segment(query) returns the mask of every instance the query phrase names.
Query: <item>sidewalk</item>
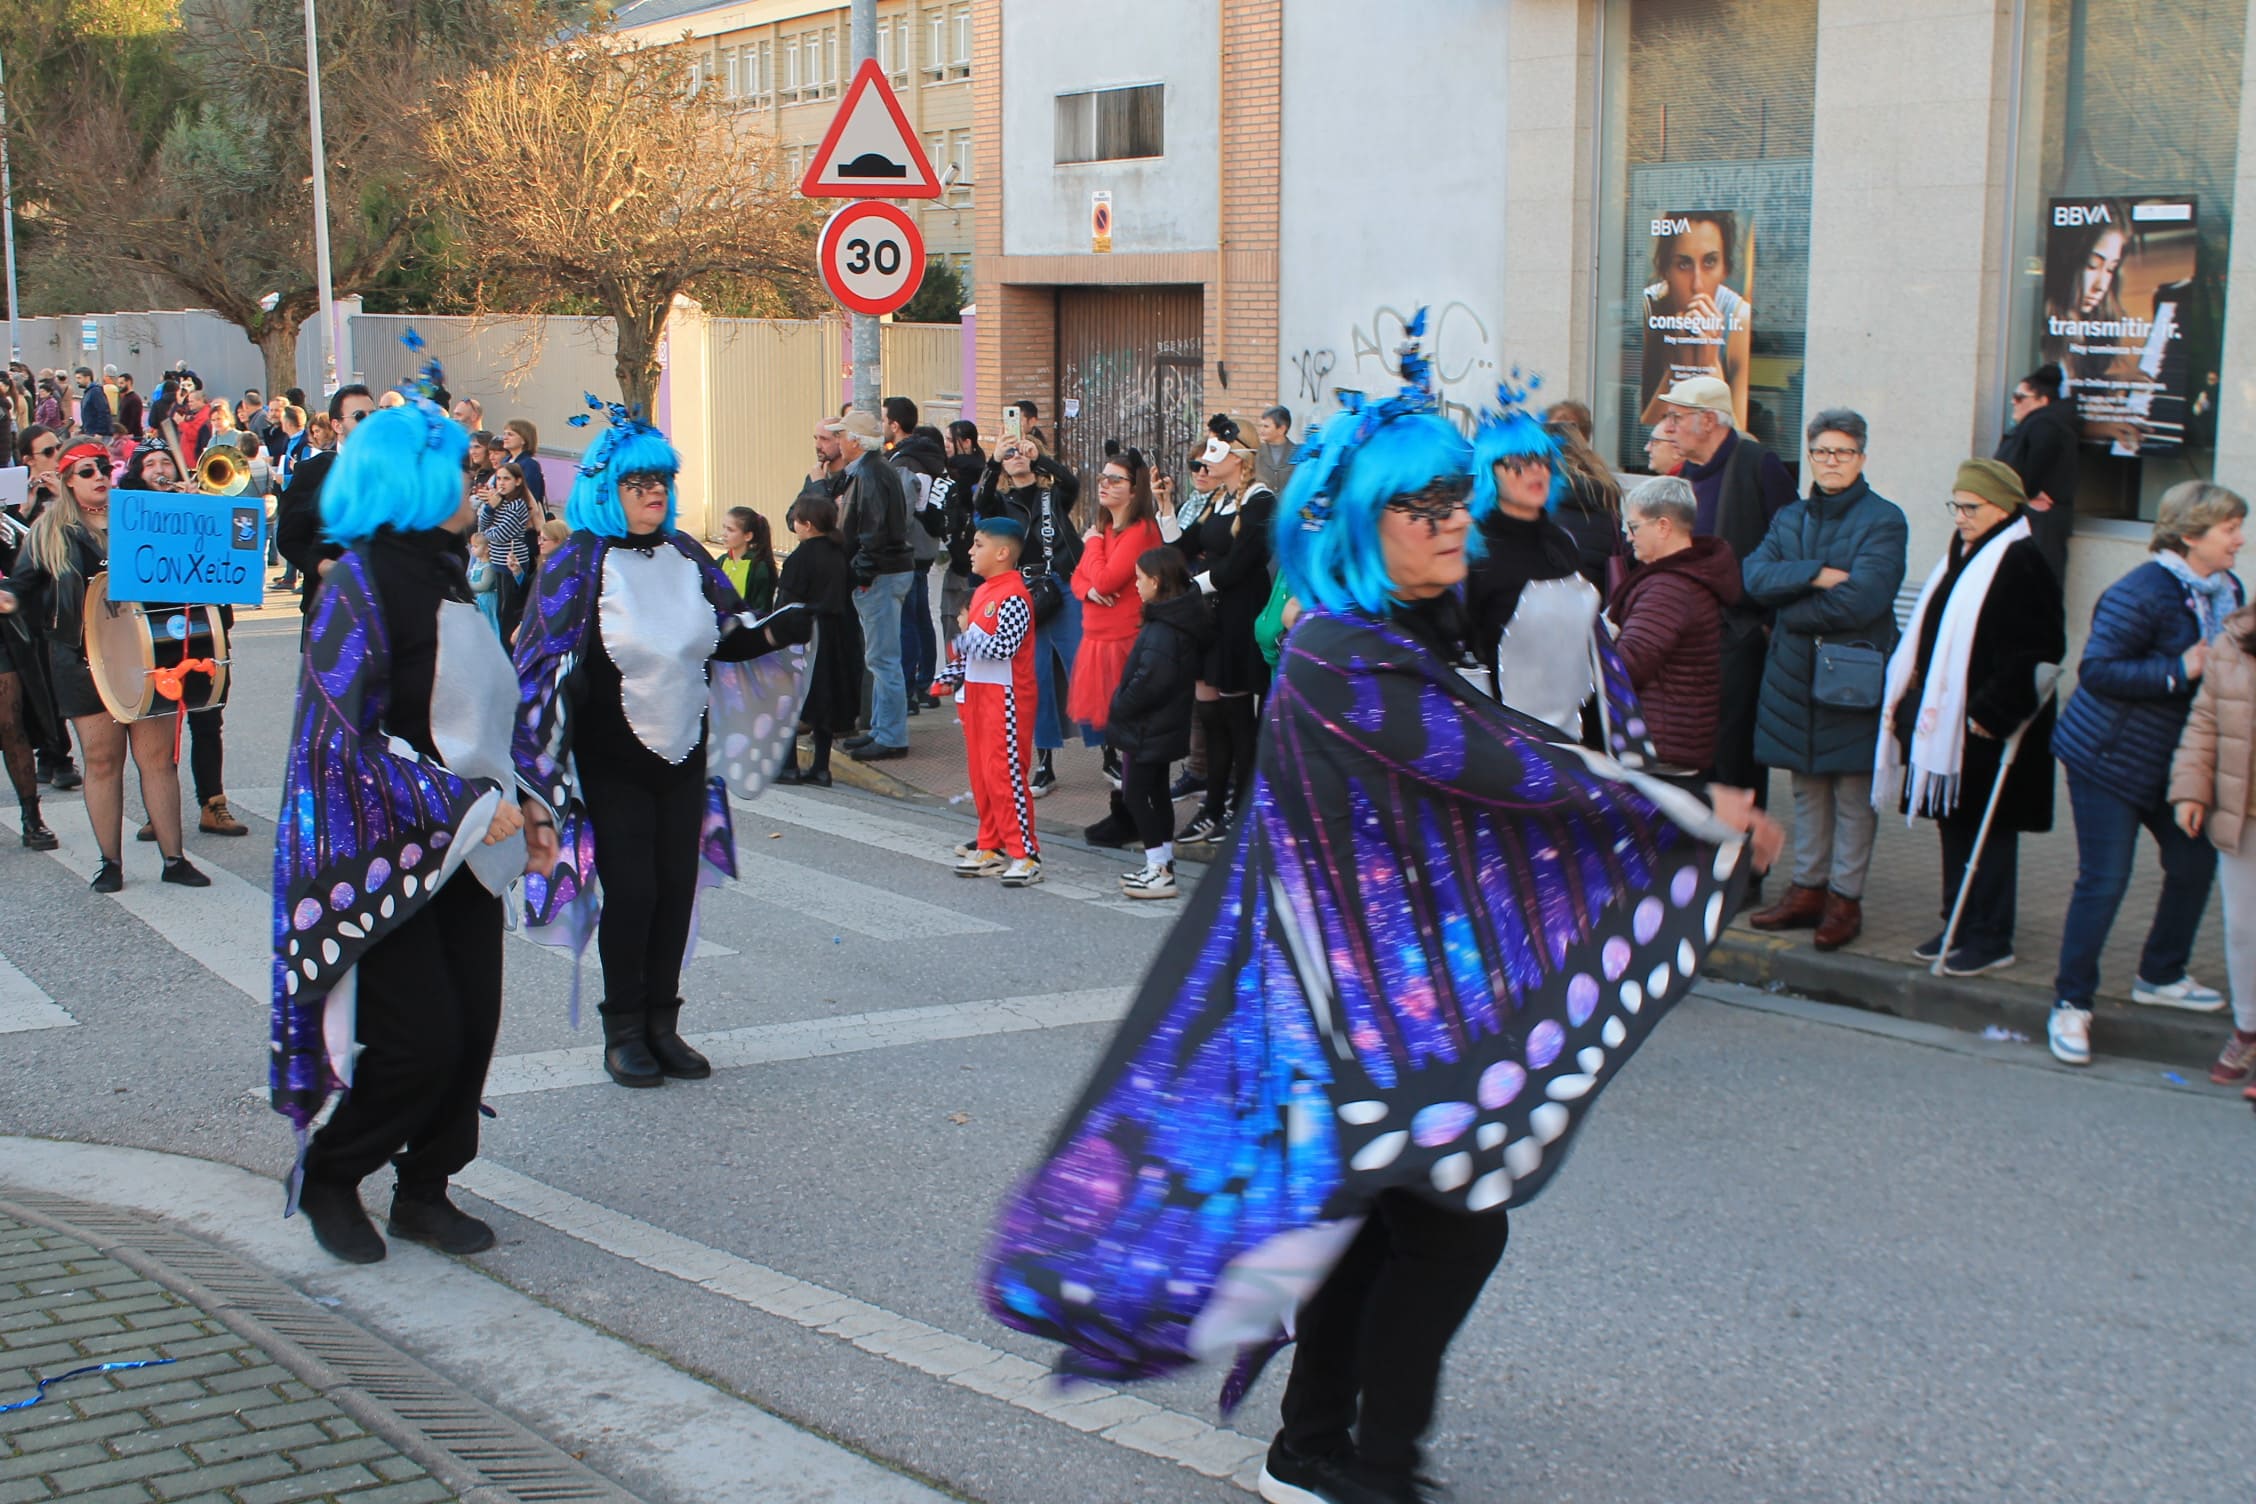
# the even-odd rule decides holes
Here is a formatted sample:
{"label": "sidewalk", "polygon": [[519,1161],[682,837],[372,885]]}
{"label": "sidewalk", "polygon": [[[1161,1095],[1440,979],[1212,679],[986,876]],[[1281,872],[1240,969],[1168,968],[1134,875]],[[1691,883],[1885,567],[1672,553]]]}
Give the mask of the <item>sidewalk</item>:
{"label": "sidewalk", "polygon": [[[1883,814],[1864,900],[1864,933],[1851,947],[1829,954],[1814,950],[1807,931],[1767,936],[1735,922],[1709,961],[1709,975],[1961,1029],[2001,1028],[2042,1046],[2067,904],[2077,871],[2075,841],[2064,790],[2056,799],[2056,829],[2020,838],[2017,964],[1972,980],[1934,977],[1909,952],[1940,928],[1940,848],[1930,822],[1907,828],[1900,816]],[[2158,899],[2160,879],[2150,840],[2141,845],[2130,888],[2104,952],[2093,1034],[2096,1052],[2207,1069],[2230,1026],[2230,1013],[2204,1015],[2134,1005],[2130,992],[2144,935]],[[961,735],[951,706],[910,719],[910,756],[864,767],[839,754],[833,761],[839,783],[894,797],[947,804],[967,790]],[[1107,810],[1100,752],[1073,746],[1054,754],[1059,788],[1035,805],[1038,831],[1074,840]],[[2223,988],[2222,923],[2213,894],[2190,962],[2193,975]],[[1786,774],[1772,775],[1772,813],[1790,833],[1783,867],[1791,866],[1792,803]],[[1783,892],[1791,871],[1779,871],[1766,884],[1767,898]],[[1176,805],[1178,821],[1189,819],[1193,805]]]}

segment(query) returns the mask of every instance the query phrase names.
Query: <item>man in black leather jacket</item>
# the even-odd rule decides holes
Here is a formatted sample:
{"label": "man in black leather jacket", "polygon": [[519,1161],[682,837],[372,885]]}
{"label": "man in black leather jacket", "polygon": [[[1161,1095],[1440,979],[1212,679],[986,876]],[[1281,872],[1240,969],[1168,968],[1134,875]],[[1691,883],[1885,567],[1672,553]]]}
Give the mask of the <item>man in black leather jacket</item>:
{"label": "man in black leather jacket", "polygon": [[841,743],[848,754],[861,761],[886,760],[907,755],[907,689],[901,656],[901,616],[915,562],[909,535],[910,516],[900,475],[885,458],[877,418],[858,409],[822,425],[822,433],[836,441],[845,479],[841,495],[842,525],[849,546],[849,568],[855,584],[854,600],[864,636],[865,666],[871,677],[870,733]]}

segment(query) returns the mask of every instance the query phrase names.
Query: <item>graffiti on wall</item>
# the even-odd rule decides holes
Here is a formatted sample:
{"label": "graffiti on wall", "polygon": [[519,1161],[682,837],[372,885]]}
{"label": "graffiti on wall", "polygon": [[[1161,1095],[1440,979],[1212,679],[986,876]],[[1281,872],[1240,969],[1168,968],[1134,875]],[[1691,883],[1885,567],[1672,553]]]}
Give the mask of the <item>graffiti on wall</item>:
{"label": "graffiti on wall", "polygon": [[[1398,348],[1407,341],[1407,321],[1416,312],[1382,304],[1348,328],[1344,359],[1338,347],[1306,347],[1285,356],[1292,377],[1292,403],[1318,417],[1333,401],[1340,387],[1379,393],[1400,379]],[[1474,411],[1493,397],[1499,369],[1489,324],[1469,303],[1454,299],[1429,311],[1425,345],[1443,394],[1445,412],[1459,422],[1469,422]]]}

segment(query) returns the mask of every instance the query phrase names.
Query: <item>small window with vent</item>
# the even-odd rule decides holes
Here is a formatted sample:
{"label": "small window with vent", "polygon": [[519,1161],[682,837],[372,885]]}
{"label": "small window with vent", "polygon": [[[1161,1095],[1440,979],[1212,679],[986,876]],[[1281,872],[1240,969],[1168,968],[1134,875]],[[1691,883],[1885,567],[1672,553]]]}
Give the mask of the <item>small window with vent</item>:
{"label": "small window with vent", "polygon": [[1061,164],[1164,156],[1164,84],[1134,86],[1057,95],[1055,162]]}

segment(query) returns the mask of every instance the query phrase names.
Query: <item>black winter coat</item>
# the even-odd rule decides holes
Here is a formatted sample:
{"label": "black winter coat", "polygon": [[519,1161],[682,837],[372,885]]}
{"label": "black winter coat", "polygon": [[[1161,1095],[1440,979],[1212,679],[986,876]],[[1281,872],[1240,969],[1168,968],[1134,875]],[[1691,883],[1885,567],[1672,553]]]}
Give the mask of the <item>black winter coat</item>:
{"label": "black winter coat", "polygon": [[[1955,818],[1978,822],[1997,779],[2004,739],[2038,710],[2034,673],[2040,663],[2059,664],[2065,655],[2064,605],[2058,583],[2033,538],[2013,542],[1999,565],[1979,615],[1968,662],[1967,718],[1993,732],[1992,738],[1966,734]],[[2055,778],[2050,746],[2055,702],[2049,701],[2026,733],[1998,806],[1996,828],[2038,833],[2052,828]],[[1910,741],[1945,604],[1972,555],[1995,543],[2010,521],[2000,523],[1968,550],[1954,533],[1947,552],[1948,570],[1918,624],[1917,675],[1897,705],[1892,731],[1907,765]],[[1908,790],[1900,805],[1909,810]]]}
{"label": "black winter coat", "polygon": [[1210,585],[1216,635],[1205,656],[1201,679],[1222,693],[1267,693],[1271,671],[1256,642],[1255,629],[1270,596],[1270,533],[1276,505],[1275,493],[1255,482],[1234,512],[1218,515],[1211,508],[1196,530],[1205,565],[1204,577]]}
{"label": "black winter coat", "polygon": [[985,456],[975,449],[969,455],[951,455],[946,463],[953,483],[945,507],[945,547],[948,572],[969,578],[970,572],[969,554],[986,463]]}
{"label": "black winter coat", "polygon": [[1188,756],[1195,684],[1216,629],[1207,603],[1193,593],[1145,605],[1142,624],[1110,706],[1105,734],[1107,742],[1129,762],[1167,763]]}
{"label": "black winter coat", "polygon": [[843,545],[828,536],[805,537],[783,562],[777,589],[777,604],[803,603],[814,613],[818,631],[816,653],[801,721],[811,729],[850,734],[858,716],[864,667],[864,646],[858,616],[852,601],[853,582]]}

